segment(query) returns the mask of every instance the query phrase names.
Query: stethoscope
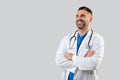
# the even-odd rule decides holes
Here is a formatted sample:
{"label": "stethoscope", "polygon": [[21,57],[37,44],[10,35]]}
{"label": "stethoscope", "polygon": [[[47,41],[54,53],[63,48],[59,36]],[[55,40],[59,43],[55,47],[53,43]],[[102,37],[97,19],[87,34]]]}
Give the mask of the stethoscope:
{"label": "stethoscope", "polygon": [[[76,36],[75,36],[78,31],[79,30],[76,30],[71,38],[70,37],[69,44],[69,49],[72,49],[74,45],[76,40]],[[86,48],[90,50],[91,49],[90,42],[93,34],[93,30],[91,28],[91,34],[88,42]],[[73,40],[73,44],[71,45],[72,40]]]}

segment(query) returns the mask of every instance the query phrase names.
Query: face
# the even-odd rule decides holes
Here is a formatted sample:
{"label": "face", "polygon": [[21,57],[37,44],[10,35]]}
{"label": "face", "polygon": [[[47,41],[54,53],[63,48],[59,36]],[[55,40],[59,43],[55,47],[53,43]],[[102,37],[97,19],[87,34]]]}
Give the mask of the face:
{"label": "face", "polygon": [[81,30],[87,28],[92,20],[92,17],[90,13],[89,13],[85,10],[79,10],[76,15],[76,24],[79,30],[80,29]]}

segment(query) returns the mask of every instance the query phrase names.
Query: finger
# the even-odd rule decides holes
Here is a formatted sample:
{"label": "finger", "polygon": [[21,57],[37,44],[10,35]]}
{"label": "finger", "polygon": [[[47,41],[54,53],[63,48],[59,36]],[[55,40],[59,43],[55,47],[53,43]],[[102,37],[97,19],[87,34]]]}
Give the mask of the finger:
{"label": "finger", "polygon": [[94,55],[95,51],[91,50],[90,52],[89,50],[85,56],[86,57],[92,57]]}

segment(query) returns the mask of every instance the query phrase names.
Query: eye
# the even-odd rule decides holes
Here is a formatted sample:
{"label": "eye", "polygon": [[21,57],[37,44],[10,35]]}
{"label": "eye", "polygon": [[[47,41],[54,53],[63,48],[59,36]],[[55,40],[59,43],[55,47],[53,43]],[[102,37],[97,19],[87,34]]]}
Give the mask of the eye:
{"label": "eye", "polygon": [[81,17],[85,17],[85,15],[83,14],[81,14]]}
{"label": "eye", "polygon": [[76,17],[79,17],[77,13]]}

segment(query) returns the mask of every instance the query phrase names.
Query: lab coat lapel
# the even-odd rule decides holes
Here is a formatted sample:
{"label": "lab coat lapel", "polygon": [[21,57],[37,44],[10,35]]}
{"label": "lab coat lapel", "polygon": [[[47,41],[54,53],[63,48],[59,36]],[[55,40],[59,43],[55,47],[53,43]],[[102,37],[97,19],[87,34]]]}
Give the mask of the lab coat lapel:
{"label": "lab coat lapel", "polygon": [[77,37],[78,31],[75,35],[76,37],[75,46],[74,44],[75,50],[75,54],[77,50]]}
{"label": "lab coat lapel", "polygon": [[[89,40],[91,34],[91,30],[89,30],[86,36],[82,42],[78,51],[78,54],[82,56],[84,56],[86,51],[88,50],[86,47]],[[84,53],[80,51],[82,51],[82,49],[85,49],[85,52]]]}
{"label": "lab coat lapel", "polygon": [[[75,54],[76,56],[77,45],[76,47],[77,43],[77,37],[78,32],[77,31],[75,35],[76,39],[76,40],[73,39],[69,42],[70,46],[69,44],[68,50],[72,51],[74,55]],[[70,37],[71,38],[74,34],[73,32]],[[69,48],[73,45],[73,46],[70,50]],[[69,40],[70,40],[70,39],[69,38]],[[74,42],[74,41],[75,41],[76,42]],[[73,44],[74,43],[74,46]],[[71,44],[70,44],[70,43],[71,43]]]}

